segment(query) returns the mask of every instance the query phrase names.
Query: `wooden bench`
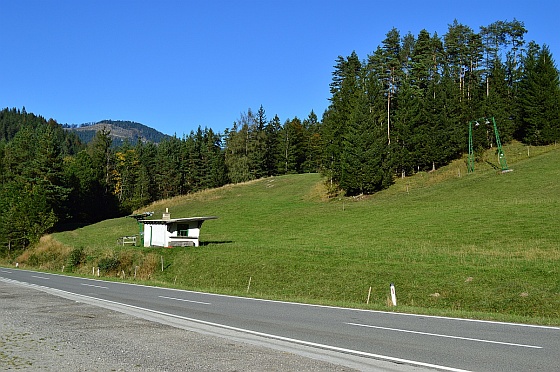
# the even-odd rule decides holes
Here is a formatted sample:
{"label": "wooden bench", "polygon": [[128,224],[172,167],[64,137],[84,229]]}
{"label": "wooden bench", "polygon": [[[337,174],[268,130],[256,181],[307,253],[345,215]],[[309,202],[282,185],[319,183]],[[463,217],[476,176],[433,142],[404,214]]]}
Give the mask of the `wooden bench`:
{"label": "wooden bench", "polygon": [[117,240],[117,244],[122,246],[129,245],[136,245],[137,237],[135,236],[125,236],[123,237],[122,237]]}

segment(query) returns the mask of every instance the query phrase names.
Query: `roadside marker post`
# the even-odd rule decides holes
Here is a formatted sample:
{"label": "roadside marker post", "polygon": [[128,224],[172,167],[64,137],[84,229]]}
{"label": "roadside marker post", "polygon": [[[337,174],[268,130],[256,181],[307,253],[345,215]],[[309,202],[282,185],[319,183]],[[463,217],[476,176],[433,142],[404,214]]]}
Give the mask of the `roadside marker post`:
{"label": "roadside marker post", "polygon": [[391,298],[393,306],[397,306],[397,302],[396,298],[395,287],[393,283],[391,283],[390,286]]}

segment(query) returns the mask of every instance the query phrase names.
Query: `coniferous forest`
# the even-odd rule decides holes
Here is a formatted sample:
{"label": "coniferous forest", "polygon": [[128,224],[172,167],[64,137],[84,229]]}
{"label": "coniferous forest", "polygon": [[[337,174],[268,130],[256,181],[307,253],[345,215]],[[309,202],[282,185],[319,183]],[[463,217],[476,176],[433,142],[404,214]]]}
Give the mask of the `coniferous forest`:
{"label": "coniferous forest", "polygon": [[[496,21],[477,30],[454,21],[443,36],[423,30],[417,35],[402,34],[396,29],[390,30],[380,44],[368,56],[339,56],[335,61],[330,88],[330,104],[320,119],[313,110],[306,118],[281,119],[277,116],[268,118],[262,106],[255,112],[248,108],[223,134],[200,128],[181,138],[171,137],[158,144],[140,141],[115,147],[107,130],[99,131],[91,142],[85,144],[55,121],[16,108],[0,110],[0,254],[23,249],[49,231],[128,214],[156,200],[182,195],[205,189],[264,177],[295,173],[321,172],[332,196],[342,191],[347,195],[371,194],[390,186],[395,178],[441,167],[462,156],[468,149],[468,123],[474,119],[493,117],[498,124],[502,143],[517,140],[530,145],[545,145],[560,140],[560,90],[559,73],[548,47],[523,40],[527,31],[521,21]],[[481,124],[473,132],[476,151],[497,145],[490,129]]]}

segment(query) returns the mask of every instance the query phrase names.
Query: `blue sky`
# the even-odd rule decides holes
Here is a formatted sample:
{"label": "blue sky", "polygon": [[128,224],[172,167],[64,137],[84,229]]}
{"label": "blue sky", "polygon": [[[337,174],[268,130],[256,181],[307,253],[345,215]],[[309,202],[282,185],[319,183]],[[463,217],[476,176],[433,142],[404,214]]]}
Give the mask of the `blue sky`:
{"label": "blue sky", "polygon": [[304,120],[312,110],[320,117],[328,105],[329,85],[337,55],[348,56],[354,49],[362,60],[373,52],[394,26],[403,35],[410,31],[416,36],[421,29],[443,36],[454,19],[476,30],[498,20],[520,20],[528,30],[525,40],[549,45],[557,66],[560,59],[559,0],[463,1],[246,0],[229,1],[207,0],[0,0],[0,75],[0,108],[25,107],[27,111],[68,124],[78,124],[106,119],[137,121],[167,134],[181,136],[200,126],[222,132],[250,108],[255,112],[262,104],[269,120],[277,114],[283,122],[296,116]]}

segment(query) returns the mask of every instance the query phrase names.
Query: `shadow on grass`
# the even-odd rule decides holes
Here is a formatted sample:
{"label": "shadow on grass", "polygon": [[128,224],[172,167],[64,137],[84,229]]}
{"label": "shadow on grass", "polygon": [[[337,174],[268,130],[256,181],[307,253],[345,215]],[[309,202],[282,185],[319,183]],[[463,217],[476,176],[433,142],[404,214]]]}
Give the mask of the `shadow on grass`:
{"label": "shadow on grass", "polygon": [[93,222],[89,223],[88,222],[84,222],[80,223],[76,222],[77,223],[65,223],[56,225],[54,229],[55,232],[64,232],[76,230],[80,228],[81,228],[94,224]]}
{"label": "shadow on grass", "polygon": [[222,241],[208,241],[200,242],[200,246],[205,246],[213,244],[224,244],[233,243],[233,241],[229,240],[226,240]]}

